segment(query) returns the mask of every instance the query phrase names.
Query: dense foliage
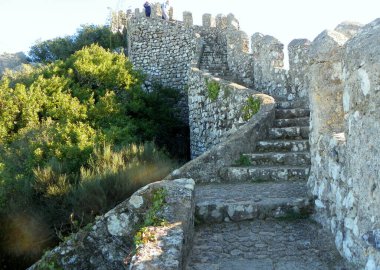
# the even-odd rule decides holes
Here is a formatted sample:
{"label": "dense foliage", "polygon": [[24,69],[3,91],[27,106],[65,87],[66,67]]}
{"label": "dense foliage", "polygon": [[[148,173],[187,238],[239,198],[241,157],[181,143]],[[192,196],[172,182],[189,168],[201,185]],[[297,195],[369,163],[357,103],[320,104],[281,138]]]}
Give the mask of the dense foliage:
{"label": "dense foliage", "polygon": [[36,44],[32,46],[28,54],[33,62],[52,62],[56,60],[64,60],[77,51],[82,49],[84,47],[93,44],[97,44],[106,49],[113,49],[121,47],[126,47],[126,39],[124,38],[122,33],[117,32],[115,33],[111,32],[110,28],[106,26],[88,25],[82,25],[77,31],[77,33],[71,36],[60,37],[49,40],[36,42]]}
{"label": "dense foliage", "polygon": [[112,53],[96,45],[92,45],[77,52],[65,60],[60,60],[44,66],[27,68],[20,72],[6,74],[0,82],[0,216],[0,241],[8,250],[0,249],[0,254],[10,253],[24,256],[25,254],[38,255],[57,237],[62,237],[90,221],[93,217],[102,213],[127,197],[139,187],[149,182],[159,180],[171,170],[173,165],[165,155],[149,141],[159,142],[160,146],[164,146],[182,127],[173,108],[178,99],[175,91],[158,87],[149,92],[143,91],[141,85],[143,78],[142,74],[134,70],[125,55]]}

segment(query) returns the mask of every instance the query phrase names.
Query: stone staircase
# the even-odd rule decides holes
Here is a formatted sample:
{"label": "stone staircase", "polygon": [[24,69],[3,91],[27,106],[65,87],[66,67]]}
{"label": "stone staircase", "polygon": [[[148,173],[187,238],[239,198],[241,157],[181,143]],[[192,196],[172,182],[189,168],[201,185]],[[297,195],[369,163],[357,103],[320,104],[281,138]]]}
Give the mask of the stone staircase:
{"label": "stone staircase", "polygon": [[205,44],[202,50],[202,56],[201,56],[199,68],[204,71],[211,73],[214,76],[226,78],[226,77],[230,78],[230,73],[227,60],[227,52],[225,51],[221,48],[215,48],[207,44]]}
{"label": "stone staircase", "polygon": [[276,115],[273,127],[269,130],[267,139],[257,142],[255,152],[242,154],[235,166],[225,168],[221,173],[223,179],[222,183],[207,184],[197,185],[195,191],[196,208],[195,212],[197,226],[192,250],[187,265],[187,269],[227,269],[231,270],[262,269],[350,269],[335,249],[333,240],[324,232],[320,226],[308,218],[313,210],[313,198],[308,195],[306,184],[310,168],[310,156],[308,139],[309,133],[309,109],[298,107],[297,102],[281,101],[277,103]]}

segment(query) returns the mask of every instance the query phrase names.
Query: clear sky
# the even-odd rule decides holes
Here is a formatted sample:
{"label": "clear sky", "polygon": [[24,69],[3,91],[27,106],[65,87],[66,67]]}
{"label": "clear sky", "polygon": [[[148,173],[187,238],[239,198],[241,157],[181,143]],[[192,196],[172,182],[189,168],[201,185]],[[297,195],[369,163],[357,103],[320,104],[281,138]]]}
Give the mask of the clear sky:
{"label": "clear sky", "polygon": [[[355,21],[365,24],[370,22],[380,16],[380,0],[320,0],[316,1],[302,0],[171,0],[171,4],[174,8],[174,18],[182,20],[182,11],[192,11],[195,24],[201,24],[202,13],[210,13],[214,15],[233,13],[240,22],[241,27],[250,37],[255,31],[274,36],[286,45],[294,38],[307,38],[312,40],[321,32],[326,29],[332,29],[342,21]],[[139,1],[135,0],[0,0],[0,53],[7,52],[27,51],[39,38],[43,40],[56,37],[74,34],[81,24],[105,24],[109,13],[109,6],[112,10],[142,7],[144,0]]]}

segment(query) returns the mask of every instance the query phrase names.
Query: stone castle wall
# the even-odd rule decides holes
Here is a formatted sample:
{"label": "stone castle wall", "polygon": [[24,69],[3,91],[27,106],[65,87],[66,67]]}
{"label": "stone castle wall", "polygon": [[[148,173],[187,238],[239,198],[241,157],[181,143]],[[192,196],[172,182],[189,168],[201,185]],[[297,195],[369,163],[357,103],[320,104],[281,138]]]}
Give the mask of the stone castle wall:
{"label": "stone castle wall", "polygon": [[312,193],[316,196],[316,213],[315,218],[332,232],[335,237],[335,242],[338,249],[347,259],[356,263],[363,269],[376,270],[380,268],[380,143],[379,135],[380,131],[380,115],[378,107],[380,103],[380,18],[364,27],[359,31],[360,25],[344,23],[340,25],[333,31],[323,31],[311,44],[310,53],[309,88],[311,112],[311,146],[312,166],[308,184]]}
{"label": "stone castle wall", "polygon": [[135,16],[130,18],[127,24],[128,46],[128,56],[136,68],[144,71],[148,75],[147,82],[148,88],[151,83],[158,82],[164,86],[178,89],[182,95],[179,107],[182,108],[181,118],[186,122],[188,118],[187,105],[187,96],[185,92],[185,88],[187,84],[188,73],[192,63],[196,59],[197,41],[194,31],[182,24],[178,24],[158,18],[146,18],[142,16]]}
{"label": "stone castle wall", "polygon": [[162,84],[179,90],[184,95],[180,106],[183,112],[183,119],[188,119],[187,95],[188,78],[190,67],[195,67],[226,79],[274,96],[288,99],[303,98],[307,102],[307,94],[305,80],[305,74],[308,61],[307,52],[309,44],[307,40],[296,40],[289,45],[290,67],[289,71],[283,68],[284,64],[283,44],[273,37],[263,35],[259,33],[254,34],[251,39],[251,53],[249,46],[250,40],[247,34],[240,30],[239,23],[231,13],[227,16],[219,14],[215,18],[210,14],[203,14],[203,26],[193,25],[192,13],[184,12],[182,21],[165,21],[160,18],[160,9],[154,5],[151,18],[147,18],[137,9],[133,15],[129,12],[127,24],[128,44],[128,55],[130,59],[137,68],[142,70],[148,75],[147,82],[148,87],[151,82],[158,81]]}
{"label": "stone castle wall", "polygon": [[[337,247],[346,258],[368,269],[378,269],[380,262],[379,166],[379,115],[376,109],[379,102],[379,72],[378,47],[373,44],[379,44],[378,20],[362,29],[358,24],[343,23],[332,31],[324,31],[312,42],[305,39],[294,40],[288,45],[289,57],[289,70],[284,69],[283,45],[276,38],[256,33],[251,37],[251,52],[248,48],[249,40],[246,34],[239,30],[239,24],[233,16],[217,16],[214,20],[210,14],[203,16],[203,26],[193,26],[191,14],[187,13],[183,23],[186,30],[196,41],[191,49],[193,58],[188,60],[193,68],[187,74],[185,79],[189,98],[188,102],[192,157],[197,157],[223,140],[223,136],[236,130],[242,124],[240,110],[250,91],[259,91],[279,98],[305,100],[304,105],[311,107],[311,145],[312,167],[308,184],[312,193],[316,196],[316,211],[315,218],[335,235]],[[207,95],[207,80],[216,81],[222,86],[218,96],[213,102]],[[242,91],[238,86],[201,71],[203,70],[249,87]]]}
{"label": "stone castle wall", "polygon": [[[261,92],[285,99],[303,98],[307,107],[306,69],[308,62],[307,54],[309,42],[304,40],[292,42],[289,47],[291,59],[290,71],[283,69],[283,45],[275,38],[257,33],[252,36],[252,54],[249,48],[249,38],[247,34],[240,30],[239,23],[231,13],[227,16],[219,14],[215,18],[210,14],[204,14],[202,18],[202,26],[193,25],[192,13],[184,12],[182,22],[176,21],[165,21],[160,18],[159,8],[154,6],[151,18],[146,18],[142,12],[136,10],[134,16],[130,15],[127,23],[128,43],[128,55],[135,67],[142,70],[148,75],[147,85],[157,80],[162,84],[179,90],[183,97],[179,105],[182,109],[182,119],[190,125],[191,157],[198,156],[218,143],[220,138],[227,132],[236,129],[239,121],[239,114],[249,91],[236,91],[237,86],[229,86],[228,81],[232,81]],[[212,102],[207,97],[207,89],[205,81],[210,78],[194,71],[194,68],[208,72],[213,75],[225,79],[221,81],[222,92],[232,92],[231,96],[220,95],[217,101]]]}
{"label": "stone castle wall", "polygon": [[[239,127],[247,122],[242,117],[242,109],[248,97],[258,93],[257,92],[237,84],[234,84],[214,77],[195,68],[192,68],[189,79],[189,87],[188,91],[189,99],[189,111],[190,131],[191,143],[190,147],[191,153],[191,157],[195,158],[219,143],[223,137],[228,132],[235,132]],[[214,99],[210,97],[208,84],[214,83],[220,87],[217,97]]]}

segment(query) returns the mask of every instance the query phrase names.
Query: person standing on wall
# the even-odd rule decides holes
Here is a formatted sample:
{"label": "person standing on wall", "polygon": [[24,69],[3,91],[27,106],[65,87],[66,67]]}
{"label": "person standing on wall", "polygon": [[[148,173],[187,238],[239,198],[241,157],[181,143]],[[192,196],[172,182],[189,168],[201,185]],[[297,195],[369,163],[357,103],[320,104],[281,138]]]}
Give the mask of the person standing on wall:
{"label": "person standing on wall", "polygon": [[169,0],[167,0],[161,4],[162,15],[162,19],[167,20],[169,20]]}
{"label": "person standing on wall", "polygon": [[151,13],[151,6],[149,2],[150,1],[146,1],[144,4],[145,13],[146,17],[150,17]]}

